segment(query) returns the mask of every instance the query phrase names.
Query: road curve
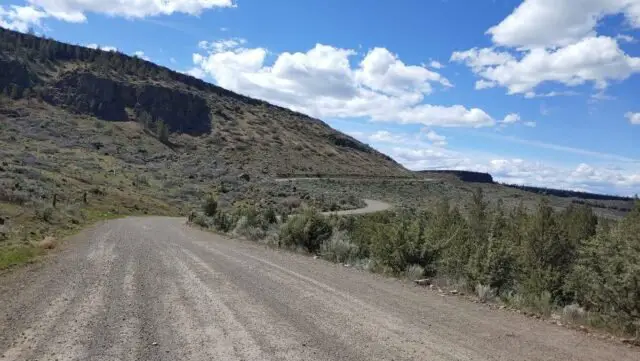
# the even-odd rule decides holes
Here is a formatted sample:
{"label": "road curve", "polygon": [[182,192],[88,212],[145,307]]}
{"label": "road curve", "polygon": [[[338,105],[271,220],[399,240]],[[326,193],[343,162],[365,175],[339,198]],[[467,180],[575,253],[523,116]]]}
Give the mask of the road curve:
{"label": "road curve", "polygon": [[269,249],[254,243],[230,240],[185,226],[182,219],[152,217],[115,220],[92,227],[70,240],[58,254],[35,266],[23,268],[0,276],[0,360],[190,360],[582,360],[640,360],[640,352],[569,330],[507,312],[496,311],[452,297],[441,297],[423,288],[303,256]]}
{"label": "road curve", "polygon": [[362,208],[353,209],[349,210],[335,211],[331,211],[323,212],[324,215],[352,215],[372,213],[383,211],[391,208],[390,204],[380,201],[374,200],[364,199],[366,206]]}
{"label": "road curve", "polygon": [[[373,213],[382,211],[390,209],[392,206],[386,202],[375,200],[364,199],[366,206],[362,208],[353,209],[347,210],[335,211],[331,211],[321,212],[325,215],[352,215]],[[278,182],[309,181],[322,180],[347,180],[351,178],[320,178],[302,177],[300,178],[276,178],[275,181]],[[432,181],[428,179],[424,179],[427,181]]]}

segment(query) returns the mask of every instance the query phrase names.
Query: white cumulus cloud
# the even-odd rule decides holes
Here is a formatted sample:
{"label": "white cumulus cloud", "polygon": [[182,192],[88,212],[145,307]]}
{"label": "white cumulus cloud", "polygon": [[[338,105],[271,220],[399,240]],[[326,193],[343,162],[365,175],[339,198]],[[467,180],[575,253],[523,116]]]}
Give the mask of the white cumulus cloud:
{"label": "white cumulus cloud", "polygon": [[200,49],[213,51],[218,52],[223,52],[232,49],[237,48],[237,47],[246,43],[246,39],[240,38],[236,38],[232,39],[228,39],[208,42],[209,41],[201,41],[197,44]]}
{"label": "white cumulus cloud", "polygon": [[536,122],[532,121],[527,121],[523,120],[519,114],[515,113],[510,113],[500,122],[502,127],[503,126],[517,124],[522,124],[528,127],[534,127],[536,126]]}
{"label": "white cumulus cloud", "polygon": [[373,142],[379,142],[397,144],[402,144],[407,141],[407,137],[402,135],[394,134],[388,131],[377,131],[367,137],[367,140]]}
{"label": "white cumulus cloud", "polygon": [[631,124],[638,125],[640,125],[640,112],[636,113],[631,112],[627,112],[625,115],[625,117],[629,120]]}
{"label": "white cumulus cloud", "polygon": [[[482,86],[475,85],[479,89],[494,86],[506,87],[511,95],[521,93],[531,98],[535,88],[543,82],[555,82],[570,86],[592,83],[598,88],[605,88],[609,81],[626,79],[631,75],[640,71],[640,57],[633,57],[626,54],[620,49],[616,40],[610,37],[600,36],[585,38],[573,44],[557,49],[549,49],[539,48],[527,50],[520,59],[503,52],[497,52],[492,49],[474,49],[453,53],[451,60],[465,63],[478,75],[482,78],[479,82]],[[561,92],[547,94],[548,96],[561,95]]]}
{"label": "white cumulus cloud", "polygon": [[91,44],[84,45],[88,48],[95,49],[99,49],[105,51],[110,51],[114,52],[119,50],[116,47],[107,45],[99,45],[95,43],[91,43]]}
{"label": "white cumulus cloud", "polygon": [[598,22],[608,15],[623,14],[631,26],[640,28],[640,1],[636,0],[525,0],[508,16],[497,25],[490,28],[487,32],[491,36],[494,43],[502,46],[522,48],[530,48],[566,46],[577,42],[586,37],[594,36]]}
{"label": "white cumulus cloud", "polygon": [[385,130],[379,130],[372,133],[361,131],[351,131],[346,133],[366,143],[377,144],[391,144],[395,146],[401,145],[404,146],[410,146],[417,149],[423,149],[428,148],[433,149],[445,147],[447,144],[446,137],[435,132],[426,127],[421,129],[419,133],[398,133]]}
{"label": "white cumulus cloud", "polygon": [[596,89],[605,89],[611,82],[622,81],[640,71],[640,58],[629,55],[620,48],[618,41],[630,42],[634,40],[632,36],[620,34],[614,37],[597,34],[598,26],[606,16],[621,15],[626,19],[627,25],[633,28],[640,28],[640,0],[525,0],[507,17],[487,31],[496,47],[466,50],[454,52],[449,60],[466,64],[481,78],[476,83],[476,89],[503,87],[507,89],[509,94],[523,94],[527,97],[567,95],[562,90],[539,95],[534,90],[543,83],[554,83],[569,87],[591,83]]}
{"label": "white cumulus cloud", "polygon": [[305,52],[285,52],[277,55],[271,64],[267,63],[268,50],[260,47],[246,47],[246,40],[231,39],[213,42],[199,42],[200,52],[193,54],[193,64],[217,82],[220,86],[318,117],[350,118],[363,117],[376,121],[386,121],[408,124],[422,124],[430,126],[465,126],[478,127],[495,125],[497,120],[481,109],[465,107],[461,105],[441,106],[424,103],[425,97],[438,88],[448,88],[453,86],[448,79],[441,74],[422,65],[405,64],[399,56],[384,48],[375,48],[362,55],[359,61],[352,61],[359,54],[356,50],[339,48],[329,45],[319,44]]}
{"label": "white cumulus cloud", "polygon": [[443,147],[447,145],[446,137],[435,132],[435,131],[426,128],[422,129],[422,133],[424,133],[425,138],[435,146],[438,147]]}
{"label": "white cumulus cloud", "polygon": [[165,15],[170,15],[176,13],[182,13],[190,15],[198,15],[206,10],[217,8],[231,7],[235,6],[233,0],[124,0],[27,0],[31,5],[60,20],[71,22],[86,22],[86,13],[94,13],[131,18],[142,18],[150,16]]}
{"label": "white cumulus cloud", "polygon": [[192,68],[183,72],[185,74],[195,77],[195,78],[204,79],[206,75],[204,71],[201,68],[195,67],[193,68]]}
{"label": "white cumulus cloud", "polygon": [[152,60],[142,51],[136,51],[135,53],[134,51],[134,56],[144,60],[148,61]]}
{"label": "white cumulus cloud", "polygon": [[624,34],[619,34],[615,37],[618,41],[626,43],[634,43],[638,41],[632,36]]}
{"label": "white cumulus cloud", "polygon": [[518,122],[521,120],[520,115],[515,113],[510,113],[512,114],[509,114],[504,118],[503,123],[509,124]]}
{"label": "white cumulus cloud", "polygon": [[22,32],[26,32],[33,28],[38,28],[42,27],[42,19],[47,18],[48,14],[33,7],[29,6],[15,6],[17,5],[4,6],[0,5],[0,26],[8,29]]}

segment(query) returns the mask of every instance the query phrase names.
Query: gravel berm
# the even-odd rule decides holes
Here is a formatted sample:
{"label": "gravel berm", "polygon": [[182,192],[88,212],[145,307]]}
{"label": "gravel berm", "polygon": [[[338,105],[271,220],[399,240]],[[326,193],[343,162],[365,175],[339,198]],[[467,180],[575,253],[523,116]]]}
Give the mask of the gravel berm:
{"label": "gravel berm", "polygon": [[640,360],[638,350],[504,311],[497,311],[454,297],[444,297],[420,287],[304,256],[270,249],[255,243],[228,239],[188,227],[178,218],[149,217],[120,219],[99,224],[68,240],[61,250],[42,262],[5,273],[0,278],[0,360],[248,360],[581,360]]}

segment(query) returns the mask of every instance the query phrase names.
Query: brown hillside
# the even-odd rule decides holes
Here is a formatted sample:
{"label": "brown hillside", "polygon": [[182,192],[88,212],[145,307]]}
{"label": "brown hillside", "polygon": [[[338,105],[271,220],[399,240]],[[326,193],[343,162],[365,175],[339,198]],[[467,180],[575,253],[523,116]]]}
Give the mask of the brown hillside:
{"label": "brown hillside", "polygon": [[269,175],[284,174],[342,174],[392,176],[409,174],[402,166],[367,145],[333,129],[321,121],[268,103],[239,95],[216,86],[137,58],[118,53],[90,49],[2,29],[0,29],[0,87],[8,97],[15,99],[33,98],[71,113],[84,115],[111,122],[137,122],[151,133],[156,132],[159,122],[165,123],[172,134],[167,144],[177,153],[189,152],[193,158],[214,159],[230,168],[241,168],[244,172]]}

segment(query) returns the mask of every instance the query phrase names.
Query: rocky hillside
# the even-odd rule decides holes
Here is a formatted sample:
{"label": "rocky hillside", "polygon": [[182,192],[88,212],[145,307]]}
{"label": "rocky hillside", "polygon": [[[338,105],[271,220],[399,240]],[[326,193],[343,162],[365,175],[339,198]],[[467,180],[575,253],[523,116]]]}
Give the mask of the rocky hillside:
{"label": "rocky hillside", "polygon": [[[223,162],[228,169],[237,168],[246,173],[271,176],[278,174],[350,174],[387,176],[406,175],[407,171],[393,160],[351,137],[336,131],[321,121],[268,103],[239,95],[216,86],[143,60],[116,52],[105,52],[0,29],[0,90],[9,98],[16,100],[27,99],[41,102],[73,114],[88,116],[111,122],[135,122],[150,134],[157,133],[164,143],[177,153],[188,152],[194,156]],[[160,137],[166,128],[169,133]],[[187,142],[191,149],[184,149]],[[193,137],[186,141],[184,136]]]}

